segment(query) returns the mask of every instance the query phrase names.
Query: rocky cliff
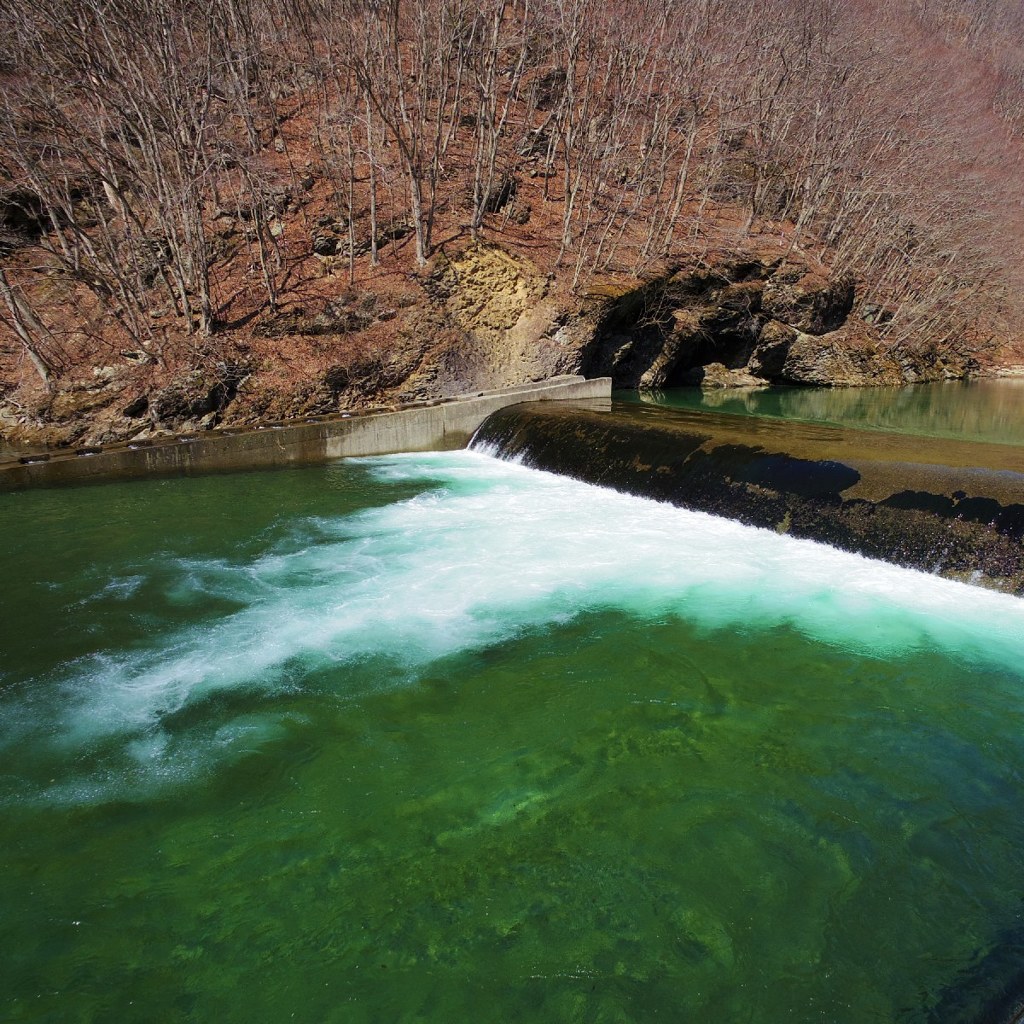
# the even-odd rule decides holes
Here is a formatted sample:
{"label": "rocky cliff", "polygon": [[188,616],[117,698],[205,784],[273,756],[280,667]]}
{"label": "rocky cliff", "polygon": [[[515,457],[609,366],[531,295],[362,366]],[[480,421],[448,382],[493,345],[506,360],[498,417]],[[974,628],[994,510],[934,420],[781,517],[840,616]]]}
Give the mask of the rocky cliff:
{"label": "rocky cliff", "polygon": [[887,312],[858,302],[856,282],[850,277],[834,277],[791,256],[772,259],[730,253],[702,268],[678,267],[635,287],[628,287],[599,303],[593,314],[593,330],[581,353],[583,372],[612,375],[620,388],[661,388],[693,383],[709,388],[779,384],[831,386],[891,385],[964,376],[977,367],[961,353],[926,347],[910,352],[885,342],[878,329]]}

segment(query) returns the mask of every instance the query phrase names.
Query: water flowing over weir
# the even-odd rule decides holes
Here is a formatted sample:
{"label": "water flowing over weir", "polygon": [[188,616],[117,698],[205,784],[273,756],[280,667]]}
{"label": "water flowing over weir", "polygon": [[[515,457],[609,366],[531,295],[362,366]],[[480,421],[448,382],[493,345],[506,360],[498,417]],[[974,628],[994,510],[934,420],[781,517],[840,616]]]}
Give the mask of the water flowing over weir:
{"label": "water flowing over weir", "polygon": [[1010,1021],[1020,1005],[1024,823],[1024,601],[461,449],[350,460],[287,470],[25,491],[3,496],[0,701],[0,925],[5,956],[0,1018],[18,1020],[377,1022],[495,1019],[555,1024],[582,1020],[952,1024]]}
{"label": "water flowing over weir", "polygon": [[893,563],[1020,594],[1024,592],[1024,457],[1017,447],[851,430],[814,424],[737,417],[620,403],[523,404],[499,411],[485,420],[472,441],[473,447],[544,470],[825,543]]}

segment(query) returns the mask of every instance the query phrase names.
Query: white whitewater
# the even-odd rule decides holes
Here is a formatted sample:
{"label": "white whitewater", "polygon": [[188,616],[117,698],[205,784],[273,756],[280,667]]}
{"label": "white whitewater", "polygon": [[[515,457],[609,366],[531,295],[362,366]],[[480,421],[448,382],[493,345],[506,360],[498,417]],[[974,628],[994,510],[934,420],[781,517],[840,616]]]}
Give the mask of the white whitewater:
{"label": "white whitewater", "polygon": [[[66,667],[58,681],[64,699],[42,701],[26,690],[4,700],[2,745],[36,739],[68,754],[110,743],[130,756],[144,773],[186,774],[218,753],[264,739],[283,725],[272,718],[241,718],[190,749],[175,744],[162,725],[167,718],[219,692],[243,689],[272,691],[307,686],[310,675],[325,667],[379,660],[378,686],[402,685],[418,669],[448,654],[495,644],[591,610],[615,607],[642,618],[678,615],[702,626],[768,630],[785,624],[821,642],[882,658],[929,648],[1018,670],[1024,666],[1024,601],[773,533],[548,474],[472,451],[361,459],[382,482],[423,484],[418,496],[336,519],[311,519],[295,523],[290,540],[252,561],[176,561],[171,598],[182,603],[213,593],[234,601],[239,610],[168,635],[154,635],[149,650],[97,656]],[[73,784],[73,800],[105,792],[110,780]],[[138,579],[108,583],[129,601]]]}

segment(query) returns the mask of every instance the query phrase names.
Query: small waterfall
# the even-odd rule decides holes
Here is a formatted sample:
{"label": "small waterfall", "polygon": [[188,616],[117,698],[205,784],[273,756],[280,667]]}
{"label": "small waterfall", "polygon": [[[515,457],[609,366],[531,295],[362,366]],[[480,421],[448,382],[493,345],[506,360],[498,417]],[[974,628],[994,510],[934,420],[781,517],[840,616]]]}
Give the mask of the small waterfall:
{"label": "small waterfall", "polygon": [[813,540],[904,566],[1017,593],[1024,593],[1024,481],[1019,450],[1010,447],[851,430],[814,424],[722,416],[708,413],[615,403],[606,411],[559,403],[528,403],[498,411],[482,424],[470,446],[543,470]]}

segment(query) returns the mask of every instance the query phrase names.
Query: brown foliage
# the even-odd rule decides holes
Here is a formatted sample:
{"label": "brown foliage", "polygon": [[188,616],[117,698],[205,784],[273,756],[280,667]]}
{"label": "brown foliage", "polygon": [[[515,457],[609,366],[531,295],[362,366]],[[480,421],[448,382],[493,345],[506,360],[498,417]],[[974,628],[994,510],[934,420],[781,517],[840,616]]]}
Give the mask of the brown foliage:
{"label": "brown foliage", "polygon": [[[575,291],[597,274],[637,273],[753,232],[776,235],[782,251],[810,247],[839,273],[857,276],[863,304],[887,308],[884,329],[891,346],[977,342],[1010,333],[1024,214],[1017,184],[1024,126],[1024,17],[1016,0],[916,0],[910,14],[895,0],[694,0],[683,9],[669,0],[309,0],[59,0],[43,7],[0,0],[12,43],[0,69],[0,184],[28,198],[38,227],[7,242],[0,318],[44,381],[102,349],[141,349],[156,362],[185,363],[210,346],[202,338],[293,298],[314,260],[305,205],[320,205],[326,227],[315,243],[327,269],[367,280],[410,225],[416,264],[462,232],[525,248]],[[42,285],[56,276],[67,283],[84,320],[103,317],[105,327],[83,335]]]}

